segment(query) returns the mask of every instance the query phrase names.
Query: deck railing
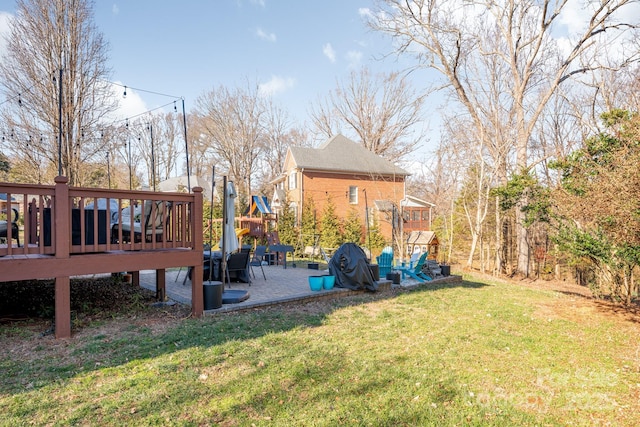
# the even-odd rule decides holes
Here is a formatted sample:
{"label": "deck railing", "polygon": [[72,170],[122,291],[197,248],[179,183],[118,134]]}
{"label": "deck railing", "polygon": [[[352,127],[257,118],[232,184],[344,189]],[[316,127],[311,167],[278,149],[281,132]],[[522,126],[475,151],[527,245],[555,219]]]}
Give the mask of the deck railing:
{"label": "deck railing", "polygon": [[[0,211],[5,210],[2,221],[6,221],[6,234],[0,242],[0,282],[52,278],[56,279],[56,337],[70,337],[69,277],[78,275],[128,271],[137,272],[148,269],[156,269],[156,290],[159,298],[164,298],[164,269],[175,267],[193,267],[195,271],[192,283],[192,312],[194,316],[202,315],[203,305],[202,282],[203,237],[202,232],[202,189],[196,186],[190,194],[69,187],[66,177],[57,177],[54,185],[41,185],[0,183],[0,193],[7,201],[0,200]],[[18,213],[17,219],[11,213],[15,209]],[[17,228],[8,223],[16,221]]]}
{"label": "deck railing", "polygon": [[[195,248],[197,238],[194,234],[194,194],[80,188],[61,186],[0,183],[0,194],[6,195],[8,205],[0,208],[10,213],[5,215],[9,221],[11,207],[19,212],[18,224],[21,230],[19,236],[14,236],[12,228],[8,226],[6,241],[0,244],[0,256],[23,255],[55,255],[60,247],[70,254],[95,253],[117,250],[131,251],[157,249]],[[67,203],[57,203],[62,197]],[[149,208],[145,216],[144,207]]]}

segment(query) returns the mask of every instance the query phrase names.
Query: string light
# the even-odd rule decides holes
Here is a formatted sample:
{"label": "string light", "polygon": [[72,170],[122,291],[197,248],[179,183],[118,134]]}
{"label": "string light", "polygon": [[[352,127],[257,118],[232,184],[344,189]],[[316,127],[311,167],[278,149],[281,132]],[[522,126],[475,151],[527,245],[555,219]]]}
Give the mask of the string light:
{"label": "string light", "polygon": [[[6,99],[5,101],[1,102],[0,101],[0,106],[17,98],[18,100],[18,104],[20,105],[22,104],[21,97],[21,93],[18,93],[18,94]],[[33,85],[26,90],[29,91],[33,88],[33,87]]]}
{"label": "string light", "polygon": [[[128,117],[124,119],[126,130],[130,130],[129,121],[151,113],[155,111],[165,108],[173,103],[174,114],[178,112],[177,105],[177,100],[181,98],[183,113],[184,111],[184,98],[167,94],[138,88],[128,87],[130,86],[103,80],[104,82],[118,86],[123,87],[122,97],[126,98],[128,89],[140,92],[172,98],[172,100],[163,105],[148,110],[136,115]],[[21,108],[23,104],[21,97],[21,92],[16,95],[6,99],[0,105],[17,99],[17,103]],[[17,136],[12,128],[11,133],[9,137],[6,132],[2,131],[2,142],[4,143],[8,140],[14,139]],[[24,144],[31,145],[34,139],[30,136],[26,138],[18,136],[22,140]],[[115,126],[123,120],[116,120],[107,126]],[[85,128],[81,128],[81,138],[85,139]],[[44,138],[42,132],[40,132],[40,144],[44,144]],[[104,130],[100,130],[100,137],[105,138]],[[124,146],[130,148],[133,144],[125,142]],[[55,74],[52,76],[54,82],[58,81]],[[35,84],[26,89],[29,93]],[[185,145],[186,143],[186,122],[185,124]],[[75,145],[79,147],[81,142],[77,141]],[[141,143],[141,137],[138,137],[138,142]],[[188,164],[188,156],[187,158],[187,166]]]}
{"label": "string light", "polygon": [[126,92],[127,88],[135,91],[147,93],[165,97],[177,99],[181,99],[181,97],[162,93],[143,89],[131,87],[119,83],[113,82],[106,80],[102,80],[105,82],[116,86],[123,87],[124,89],[124,95],[126,95]]}

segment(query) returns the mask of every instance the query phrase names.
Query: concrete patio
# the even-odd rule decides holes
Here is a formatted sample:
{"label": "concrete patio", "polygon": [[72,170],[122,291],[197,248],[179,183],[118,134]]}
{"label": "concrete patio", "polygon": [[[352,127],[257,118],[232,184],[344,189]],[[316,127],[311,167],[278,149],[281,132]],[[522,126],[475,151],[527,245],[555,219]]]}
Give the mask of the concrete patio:
{"label": "concrete patio", "polygon": [[[224,289],[248,290],[250,297],[242,302],[230,304],[223,304],[221,308],[204,311],[208,313],[215,313],[248,309],[278,304],[347,296],[362,292],[348,289],[335,287],[331,290],[311,291],[308,281],[308,277],[314,275],[327,275],[329,271],[308,269],[306,263],[297,263],[297,268],[289,266],[285,269],[280,265],[263,266],[266,279],[265,280],[259,267],[252,267],[256,277],[251,276],[252,283],[232,282],[230,288],[226,283]],[[168,299],[191,306],[191,282],[185,278],[187,274],[186,268],[181,270],[167,270],[166,275],[166,292]],[[140,283],[144,288],[155,291],[155,271],[141,271],[140,278]],[[437,279],[433,282],[441,283],[461,280],[461,276],[449,276]],[[380,290],[389,289],[392,285],[391,281],[382,278],[378,283]],[[417,286],[419,283],[411,279],[406,279],[396,286],[409,287]]]}

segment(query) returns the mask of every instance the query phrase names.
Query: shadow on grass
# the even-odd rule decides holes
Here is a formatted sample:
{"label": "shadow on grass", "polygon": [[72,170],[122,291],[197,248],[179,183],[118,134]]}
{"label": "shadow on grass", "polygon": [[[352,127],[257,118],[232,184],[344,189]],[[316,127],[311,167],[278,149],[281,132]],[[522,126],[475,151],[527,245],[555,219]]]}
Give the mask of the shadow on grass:
{"label": "shadow on grass", "polygon": [[[430,292],[453,288],[479,289],[488,285],[480,282],[468,281],[449,282],[431,282],[407,288],[402,287],[378,292],[365,292],[333,299],[282,304],[236,312],[221,313],[201,319],[170,319],[173,307],[159,308],[147,307],[147,310],[156,310],[156,317],[145,318],[142,312],[139,318],[134,316],[99,319],[93,326],[86,326],[83,331],[91,333],[91,328],[95,329],[92,336],[79,335],[68,341],[55,341],[51,336],[40,339],[23,337],[29,347],[16,350],[3,348],[0,358],[0,367],[5,374],[5,380],[0,385],[0,394],[18,394],[47,386],[55,382],[69,380],[78,374],[126,364],[135,360],[150,359],[191,348],[211,348],[231,342],[257,339],[269,334],[276,334],[300,328],[311,328],[321,326],[327,317],[337,310],[395,298],[407,293]],[[182,310],[176,310],[174,314],[179,317],[188,311],[182,306]],[[101,328],[111,322],[118,323],[114,326]],[[162,318],[162,312],[169,315]],[[14,341],[20,342],[20,335]],[[161,326],[155,328],[151,323]],[[0,331],[0,336],[7,334]],[[221,348],[220,353],[227,351]]]}
{"label": "shadow on grass", "polygon": [[444,289],[459,288],[476,289],[483,288],[489,286],[488,284],[480,282],[468,280],[454,281],[435,281],[423,283],[407,289],[415,289],[425,291],[435,291]]}
{"label": "shadow on grass", "polygon": [[636,302],[629,305],[625,305],[609,300],[592,300],[593,302],[600,312],[605,313],[613,317],[625,320],[626,321],[634,323],[640,323],[640,305]]}

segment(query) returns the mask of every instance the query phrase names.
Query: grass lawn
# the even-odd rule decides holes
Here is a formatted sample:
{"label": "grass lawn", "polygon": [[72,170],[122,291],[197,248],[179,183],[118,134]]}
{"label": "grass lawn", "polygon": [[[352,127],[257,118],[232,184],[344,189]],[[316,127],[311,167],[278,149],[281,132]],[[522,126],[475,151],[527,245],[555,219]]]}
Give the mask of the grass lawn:
{"label": "grass lawn", "polygon": [[319,426],[352,425],[380,426],[513,425],[640,425],[640,324],[636,316],[575,294],[510,283],[467,278],[461,283],[437,286],[427,285],[411,290],[359,295],[342,299],[213,316],[201,319],[137,315],[106,320],[83,328],[69,340],[55,340],[50,336],[41,337],[13,327],[0,327],[0,425],[128,425]]}

